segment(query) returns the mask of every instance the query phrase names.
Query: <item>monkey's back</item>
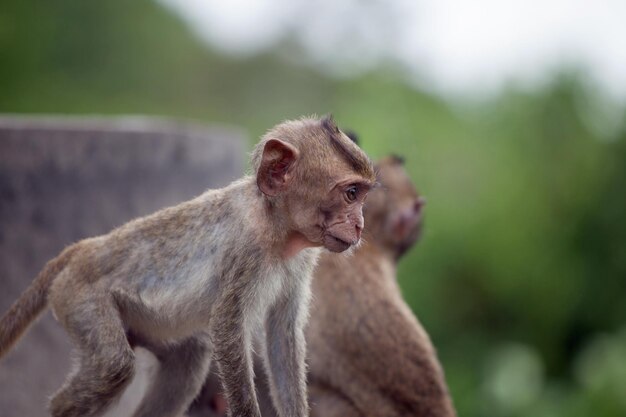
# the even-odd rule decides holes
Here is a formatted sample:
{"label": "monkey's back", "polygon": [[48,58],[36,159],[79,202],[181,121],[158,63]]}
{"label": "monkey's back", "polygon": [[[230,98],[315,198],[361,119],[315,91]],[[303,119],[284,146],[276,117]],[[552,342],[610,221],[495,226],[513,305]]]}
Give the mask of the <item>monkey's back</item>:
{"label": "monkey's back", "polygon": [[[219,290],[219,280],[214,278],[222,273],[219,269],[225,255],[229,250],[228,239],[222,236],[239,236],[243,234],[244,224],[231,221],[224,214],[233,209],[223,190],[210,190],[193,199],[133,220],[104,235],[83,240],[75,244],[75,255],[52,285],[49,298],[53,312],[57,316],[63,316],[62,311],[72,299],[89,298],[97,299],[99,293],[114,297],[130,327],[144,328],[148,326],[165,339],[187,335],[207,323],[210,307]],[[222,244],[219,248],[215,243],[219,236]],[[75,294],[69,301],[65,294]]]}
{"label": "monkey's back", "polygon": [[[313,283],[314,299],[307,333],[312,416],[335,416],[346,415],[346,408],[355,416],[454,416],[443,375],[430,339],[403,299],[396,281],[394,260],[378,253],[366,244],[351,257],[324,255],[320,259]],[[316,402],[323,405],[316,408]]]}

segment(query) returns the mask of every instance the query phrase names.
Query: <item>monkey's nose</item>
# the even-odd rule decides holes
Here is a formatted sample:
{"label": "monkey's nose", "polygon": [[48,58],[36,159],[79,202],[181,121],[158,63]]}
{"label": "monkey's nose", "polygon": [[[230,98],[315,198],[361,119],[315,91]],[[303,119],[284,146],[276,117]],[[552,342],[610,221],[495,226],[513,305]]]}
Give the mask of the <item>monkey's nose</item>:
{"label": "monkey's nose", "polygon": [[356,226],[355,224],[356,240],[359,240],[361,237],[362,230],[363,226],[361,224],[357,224]]}

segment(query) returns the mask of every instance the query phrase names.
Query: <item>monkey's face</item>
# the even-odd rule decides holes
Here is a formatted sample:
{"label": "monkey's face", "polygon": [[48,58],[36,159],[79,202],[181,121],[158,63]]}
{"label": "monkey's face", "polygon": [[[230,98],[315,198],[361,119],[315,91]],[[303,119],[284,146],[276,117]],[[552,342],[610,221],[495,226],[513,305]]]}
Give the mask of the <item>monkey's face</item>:
{"label": "monkey's face", "polygon": [[[310,122],[307,129],[295,136],[291,130],[269,132],[270,138],[262,142],[262,153],[256,152],[257,186],[272,202],[274,207],[281,207],[283,217],[291,235],[296,231],[296,236],[304,246],[323,246],[332,252],[342,252],[359,243],[364,225],[363,206],[366,197],[376,180],[374,170],[370,160],[360,148],[338,129],[330,117],[320,121]],[[274,135],[282,139],[273,139]]]}
{"label": "monkey's face", "polygon": [[392,156],[381,159],[376,165],[378,180],[381,186],[372,193],[365,209],[365,215],[368,226],[367,233],[367,238],[393,252],[398,258],[414,245],[421,233],[425,199],[419,195],[404,168],[402,158]]}
{"label": "monkey's face", "polygon": [[[361,177],[352,173],[334,179],[328,178],[317,181],[318,192],[304,193],[295,193],[287,197],[292,226],[296,230],[315,246],[322,246],[333,252],[342,252],[354,246],[359,244],[364,226],[363,208],[366,197],[373,184]],[[314,187],[306,187],[310,189]]]}
{"label": "monkey's face", "polygon": [[324,247],[333,252],[342,252],[351,247],[359,244],[364,226],[363,206],[371,185],[352,178],[337,183],[328,195],[327,199],[320,205],[319,216],[322,232],[322,242]]}

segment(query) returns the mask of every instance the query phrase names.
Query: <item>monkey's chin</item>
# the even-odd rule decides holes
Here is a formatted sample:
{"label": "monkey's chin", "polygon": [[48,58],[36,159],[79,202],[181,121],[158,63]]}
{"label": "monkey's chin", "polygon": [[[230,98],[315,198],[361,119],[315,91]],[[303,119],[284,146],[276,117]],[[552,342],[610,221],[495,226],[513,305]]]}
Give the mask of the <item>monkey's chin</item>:
{"label": "monkey's chin", "polygon": [[329,234],[324,236],[324,247],[332,252],[338,253],[343,252],[352,246],[352,243],[348,242]]}

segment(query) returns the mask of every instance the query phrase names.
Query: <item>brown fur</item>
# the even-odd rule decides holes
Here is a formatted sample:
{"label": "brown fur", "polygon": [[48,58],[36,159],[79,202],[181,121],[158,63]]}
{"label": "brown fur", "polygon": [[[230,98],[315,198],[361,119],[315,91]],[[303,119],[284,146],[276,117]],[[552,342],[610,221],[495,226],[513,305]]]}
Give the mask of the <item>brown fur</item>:
{"label": "brown fur", "polygon": [[[427,334],[403,300],[396,281],[396,262],[416,241],[420,233],[423,198],[419,196],[403,168],[401,158],[394,156],[382,159],[377,166],[381,186],[370,194],[365,212],[367,226],[364,233],[364,243],[351,257],[322,255],[313,280],[313,300],[310,319],[306,334],[309,360],[309,396],[312,417],[379,417],[412,416],[453,417],[455,413],[435,351]],[[190,412],[192,417],[223,415],[215,407],[221,397],[214,380],[210,380]],[[264,377],[257,378],[263,417],[275,416],[271,402],[266,401],[267,389]]]}
{"label": "brown fur", "polygon": [[75,248],[69,248],[56,258],[48,262],[44,268],[22,295],[19,300],[14,303],[6,314],[2,322],[0,337],[0,357],[4,355],[24,333],[28,327],[43,311],[47,304],[46,299],[53,280],[61,271],[71,258]]}
{"label": "brown fur", "polygon": [[396,261],[417,239],[421,226],[421,207],[424,201],[418,195],[397,158],[391,157],[382,160],[378,165],[381,187],[370,195],[365,212],[367,226],[363,245],[350,257],[321,257],[313,283],[313,299],[310,322],[306,334],[309,345],[309,391],[312,410],[311,415],[328,417],[421,416],[446,417],[455,415],[442,372],[430,339],[403,299],[396,281]]}
{"label": "brown fur", "polygon": [[[49,301],[55,316],[68,332],[77,349],[77,367],[49,404],[53,417],[96,416],[112,403],[129,383],[135,371],[135,357],[132,347],[139,345],[153,351],[161,364],[156,378],[134,416],[176,416],[195,398],[214,358],[232,416],[260,416],[253,383],[251,345],[257,339],[263,355],[266,372],[271,376],[270,392],[280,416],[308,416],[305,379],[303,326],[306,321],[311,273],[321,246],[338,253],[358,243],[363,225],[362,206],[365,196],[375,179],[373,171],[356,173],[330,142],[337,139],[360,160],[368,161],[362,151],[340,132],[331,140],[326,129],[330,120],[303,119],[278,125],[264,136],[252,156],[255,177],[246,177],[220,190],[211,190],[192,200],[128,223],[106,235],[80,241],[51,262],[0,321],[0,346],[4,354]],[[358,198],[348,201],[346,189],[359,187]]]}

